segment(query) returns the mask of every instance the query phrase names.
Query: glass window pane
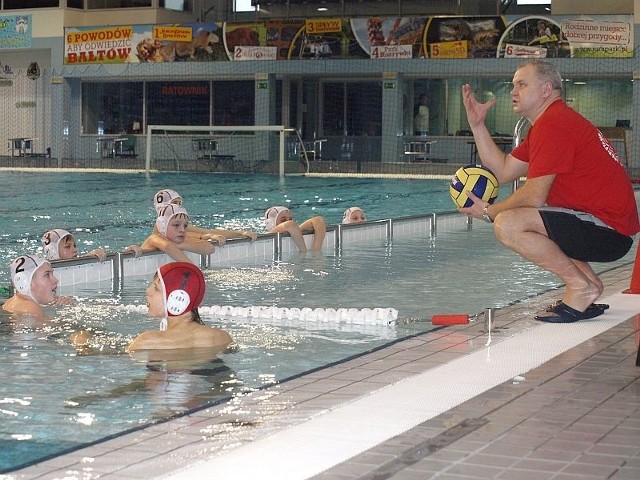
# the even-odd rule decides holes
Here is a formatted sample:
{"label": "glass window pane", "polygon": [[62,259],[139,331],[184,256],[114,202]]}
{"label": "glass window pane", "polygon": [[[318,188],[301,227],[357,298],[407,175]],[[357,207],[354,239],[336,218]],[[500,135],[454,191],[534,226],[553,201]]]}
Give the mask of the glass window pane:
{"label": "glass window pane", "polygon": [[135,123],[141,124],[143,113],[143,84],[139,82],[124,83],[110,82],[103,83],[82,83],[82,125],[84,134],[118,134],[131,131]]}
{"label": "glass window pane", "polygon": [[323,85],[323,109],[322,114],[323,136],[377,136],[381,135],[382,119],[382,90],[380,82],[328,82]]}
{"label": "glass window pane", "polygon": [[147,125],[209,125],[210,113],[210,89],[209,82],[148,82],[146,91]]}
{"label": "glass window pane", "polygon": [[84,9],[84,0],[67,0],[67,7],[70,8]]}
{"label": "glass window pane", "polygon": [[214,125],[255,125],[255,94],[253,81],[219,81],[213,83],[213,91]]}
{"label": "glass window pane", "polygon": [[5,10],[16,9],[34,9],[38,8],[59,7],[60,0],[3,0],[3,7]]}
{"label": "glass window pane", "polygon": [[335,83],[329,82],[323,84],[323,89],[322,98],[323,102],[322,115],[322,136],[339,136],[346,135],[345,114],[345,86],[343,82]]}
{"label": "glass window pane", "polygon": [[346,87],[347,97],[346,112],[347,136],[381,136],[382,107],[382,90],[380,82],[364,83],[347,83]]}
{"label": "glass window pane", "polygon": [[190,0],[160,0],[159,4],[160,8],[165,8],[170,10],[181,11],[191,11],[191,7],[192,1]]}
{"label": "glass window pane", "polygon": [[152,7],[152,0],[87,0],[87,9],[100,9],[123,8],[127,8]]}

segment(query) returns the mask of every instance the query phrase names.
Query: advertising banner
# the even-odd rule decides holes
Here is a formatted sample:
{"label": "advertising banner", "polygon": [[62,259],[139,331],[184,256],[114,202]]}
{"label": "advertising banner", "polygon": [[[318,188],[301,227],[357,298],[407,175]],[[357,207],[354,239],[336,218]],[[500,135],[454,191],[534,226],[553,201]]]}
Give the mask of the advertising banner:
{"label": "advertising banner", "polygon": [[[507,17],[498,15],[475,17],[452,16],[424,17],[374,17],[347,19],[336,18],[272,21],[245,23],[235,22],[174,25],[138,25],[65,28],[65,64],[156,63],[189,61],[306,60],[370,58],[374,60],[389,59],[516,58],[575,58],[582,57],[605,58],[627,58],[633,56],[633,15]],[[1,48],[24,48],[20,42],[30,43],[30,16],[20,17],[3,17],[0,41],[10,45]]]}

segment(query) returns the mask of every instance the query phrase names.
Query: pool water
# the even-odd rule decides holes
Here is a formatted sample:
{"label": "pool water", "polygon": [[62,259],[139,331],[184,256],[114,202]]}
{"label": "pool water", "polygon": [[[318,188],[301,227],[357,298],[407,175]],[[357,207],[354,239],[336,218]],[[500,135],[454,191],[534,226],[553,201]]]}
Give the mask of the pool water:
{"label": "pool water", "polygon": [[[116,174],[92,173],[9,172],[0,170],[0,264],[8,266],[15,256],[39,251],[41,235],[53,228],[63,228],[75,233],[79,254],[100,247],[114,253],[133,243],[140,244],[151,232],[155,219],[152,198],[159,189],[171,188],[179,192],[194,224],[206,228],[248,229],[258,232],[264,232],[264,211],[272,205],[287,205],[292,211],[294,218],[300,221],[316,215],[324,215],[329,224],[340,223],[345,209],[355,205],[363,207],[369,220],[453,210],[454,205],[448,195],[448,180],[424,180],[286,177],[283,182],[277,176],[192,173],[166,173],[154,174],[147,178],[143,174],[131,173]],[[0,270],[0,286],[9,282],[7,268]]]}
{"label": "pool water", "polygon": [[[80,299],[76,305],[48,309],[54,320],[45,324],[21,324],[0,313],[0,357],[6,376],[0,387],[0,473],[156,422],[340,361],[433,328],[429,318],[435,313],[478,313],[488,306],[501,307],[558,286],[558,280],[498,245],[489,226],[482,223],[470,230],[439,231],[435,238],[401,238],[390,241],[374,240],[317,254],[293,255],[257,266],[252,260],[229,267],[204,270],[208,288],[203,305],[357,308],[388,307],[398,309],[400,321],[391,326],[382,326],[273,321],[203,315],[206,323],[230,331],[235,346],[214,359],[192,361],[147,362],[122,353],[124,347],[140,331],[157,328],[158,322],[128,307],[142,305],[149,278],[128,278],[120,292],[94,285],[68,287]],[[0,184],[21,186],[14,202],[5,201],[2,208],[13,207],[11,220],[3,213],[0,253],[7,264],[17,252],[36,252],[41,233],[49,228],[78,226],[86,247],[109,246],[113,251],[148,235],[153,219],[150,197],[169,183],[185,197],[186,206],[196,217],[195,223],[258,229],[266,206],[291,200],[294,214],[323,213],[332,224],[338,222],[344,209],[353,204],[363,205],[371,219],[422,213],[432,210],[451,210],[445,181],[397,181],[287,178],[283,186],[277,178],[206,175],[160,175],[149,180],[137,175],[69,174],[9,174],[10,181],[1,173]],[[69,334],[83,327],[95,332],[90,351],[78,353],[69,344]],[[29,198],[44,198],[43,206],[29,206]],[[614,265],[633,262],[633,251]]]}

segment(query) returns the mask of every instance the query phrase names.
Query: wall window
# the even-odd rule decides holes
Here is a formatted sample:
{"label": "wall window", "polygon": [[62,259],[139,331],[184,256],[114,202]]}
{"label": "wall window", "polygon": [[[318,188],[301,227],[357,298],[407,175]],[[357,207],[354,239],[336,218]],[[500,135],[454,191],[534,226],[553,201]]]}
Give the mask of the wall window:
{"label": "wall window", "polygon": [[146,97],[147,125],[210,125],[210,82],[147,82],[146,87]]}
{"label": "wall window", "polygon": [[219,81],[213,83],[213,111],[214,125],[255,125],[255,89],[254,81],[250,80],[248,81]]}
{"label": "wall window", "polygon": [[129,8],[152,7],[152,0],[86,0],[88,9],[102,9],[125,8]]}
{"label": "wall window", "polygon": [[322,136],[381,136],[382,114],[382,90],[380,82],[325,82],[322,88]]}
{"label": "wall window", "polygon": [[[438,102],[446,111],[440,113],[443,118],[443,135],[455,135],[458,131],[469,129],[461,97],[461,86],[468,82],[473,88],[476,96],[482,103],[494,98],[498,102],[490,111],[485,122],[490,132],[498,136],[510,136],[519,117],[513,111],[511,101],[512,78],[476,78],[455,78],[444,80],[448,94],[448,104],[443,100]],[[633,84],[631,78],[564,78],[563,97],[566,103],[597,126],[612,127],[616,125],[617,120],[633,118],[633,101],[632,90]]]}
{"label": "wall window", "polygon": [[130,131],[136,121],[141,124],[143,115],[143,84],[139,82],[124,83],[114,82],[107,82],[97,83],[82,83],[82,126],[84,134],[118,134]]}
{"label": "wall window", "polygon": [[60,0],[3,0],[3,10],[18,9],[34,9],[38,8],[59,7]]}
{"label": "wall window", "polygon": [[160,0],[159,7],[171,10],[180,11],[191,11],[192,9],[191,4],[192,6],[192,0]]}

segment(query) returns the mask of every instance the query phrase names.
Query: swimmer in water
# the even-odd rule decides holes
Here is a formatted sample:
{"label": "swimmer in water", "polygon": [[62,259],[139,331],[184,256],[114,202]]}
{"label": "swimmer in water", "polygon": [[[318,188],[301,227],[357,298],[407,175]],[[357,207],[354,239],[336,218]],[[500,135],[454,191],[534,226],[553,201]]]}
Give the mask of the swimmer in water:
{"label": "swimmer in water", "polygon": [[[173,262],[164,265],[159,268],[146,292],[146,301],[148,309],[148,316],[160,320],[159,329],[146,331],[140,334],[127,346],[125,351],[140,360],[150,361],[213,357],[226,348],[232,341],[231,336],[224,330],[206,326],[199,315],[198,308],[203,300],[206,288],[204,276],[198,267],[188,262]],[[94,332],[83,330],[72,334],[71,339],[72,343],[79,352],[86,354],[109,351],[104,349],[92,349],[89,345]]]}
{"label": "swimmer in water", "polygon": [[[79,256],[73,235],[66,230],[62,229],[54,229],[47,232],[42,236],[41,241],[45,257],[48,261],[75,258]],[[84,257],[94,256],[98,258],[100,262],[105,261],[107,254],[103,248],[97,248],[85,254]]]}
{"label": "swimmer in water", "polygon": [[315,216],[305,221],[299,225],[295,222],[289,209],[283,206],[275,206],[268,209],[265,213],[266,230],[270,233],[288,233],[298,248],[300,252],[306,252],[307,250],[303,235],[303,231],[311,231],[314,235],[311,251],[320,251],[326,234],[326,224],[323,216]]}
{"label": "swimmer in water", "polygon": [[[227,239],[234,238],[248,238],[252,241],[256,241],[257,233],[250,231],[243,231],[219,229],[208,229],[199,227],[190,222],[187,227],[187,235],[192,238],[200,240],[208,240],[216,242],[220,246],[224,245]],[[161,208],[168,204],[183,206],[182,198],[176,190],[164,189],[156,193],[153,200],[157,214]]]}
{"label": "swimmer in water", "polygon": [[29,315],[42,320],[48,319],[41,305],[67,305],[74,302],[74,298],[57,296],[58,279],[54,276],[51,264],[44,258],[34,255],[24,255],[16,258],[10,265],[11,280],[15,290],[15,294],[1,306],[8,313]]}
{"label": "swimmer in water", "polygon": [[[203,255],[208,255],[214,253],[214,248],[208,240],[204,240],[194,239],[186,234],[189,222],[189,217],[185,208],[171,203],[160,208],[155,224],[154,231],[143,243],[141,247],[142,252],[146,252],[159,250],[172,257],[175,261],[186,262],[191,262],[191,260],[184,252],[191,252]],[[127,248],[132,250],[133,246]]]}
{"label": "swimmer in water", "polygon": [[346,209],[343,216],[342,224],[351,224],[364,223],[366,220],[365,212],[359,207],[351,207]]}
{"label": "swimmer in water", "polygon": [[175,349],[212,348],[223,350],[232,342],[230,334],[223,330],[206,326],[201,319],[198,310],[205,293],[206,286],[204,277],[199,268],[191,263],[181,262],[173,262],[160,267],[146,293],[146,298],[149,317],[161,319],[159,330],[153,330],[144,332],[135,338],[128,347],[126,351]]}

